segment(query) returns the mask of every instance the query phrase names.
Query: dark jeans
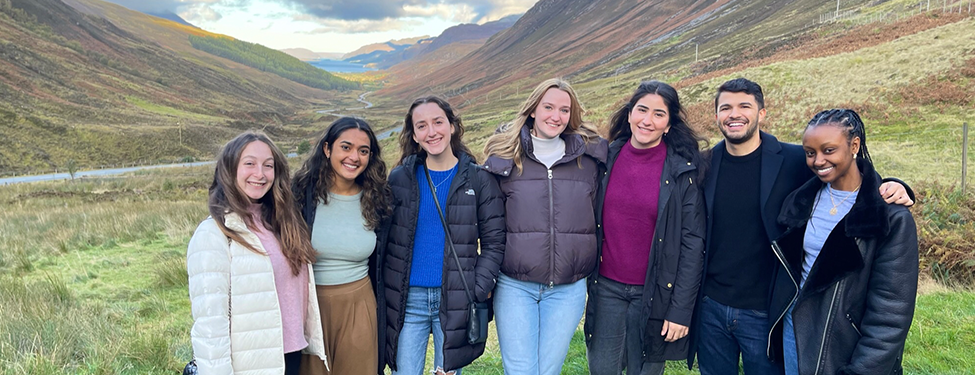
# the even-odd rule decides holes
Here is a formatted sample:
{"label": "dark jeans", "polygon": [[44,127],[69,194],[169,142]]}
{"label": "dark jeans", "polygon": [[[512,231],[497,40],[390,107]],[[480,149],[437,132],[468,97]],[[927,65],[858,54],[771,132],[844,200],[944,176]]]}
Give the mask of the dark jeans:
{"label": "dark jeans", "polygon": [[591,288],[592,299],[587,302],[596,304],[596,313],[592,322],[592,336],[586,350],[591,375],[620,375],[625,365],[628,375],[656,375],[663,374],[664,362],[650,362],[644,363],[642,355],[643,351],[643,328],[646,324],[641,305],[643,286],[625,284],[599,276]]}
{"label": "dark jeans", "polygon": [[284,357],[285,367],[285,375],[298,375],[302,357],[302,353],[300,350],[295,352],[285,353]]}
{"label": "dark jeans", "polygon": [[767,311],[740,309],[724,305],[706,296],[701,301],[700,314],[698,358],[701,375],[738,375],[739,353],[745,375],[782,375],[783,370],[780,364],[771,363],[767,356],[769,324]]}

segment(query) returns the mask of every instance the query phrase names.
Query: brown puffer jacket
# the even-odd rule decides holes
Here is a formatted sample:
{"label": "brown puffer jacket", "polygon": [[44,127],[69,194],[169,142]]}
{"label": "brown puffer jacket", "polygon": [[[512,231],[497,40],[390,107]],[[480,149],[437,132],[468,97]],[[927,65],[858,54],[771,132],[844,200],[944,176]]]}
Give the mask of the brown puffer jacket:
{"label": "brown puffer jacket", "polygon": [[501,189],[505,199],[506,248],[501,270],[505,275],[520,280],[552,285],[568,284],[584,278],[591,273],[596,262],[597,248],[594,202],[598,188],[599,177],[603,172],[609,144],[603,138],[587,144],[580,135],[562,135],[565,145],[565,155],[548,170],[534,155],[530,134],[527,126],[522,129],[521,144],[524,151],[521,174],[515,171],[513,160],[490,156],[485,163],[485,169],[499,177]]}

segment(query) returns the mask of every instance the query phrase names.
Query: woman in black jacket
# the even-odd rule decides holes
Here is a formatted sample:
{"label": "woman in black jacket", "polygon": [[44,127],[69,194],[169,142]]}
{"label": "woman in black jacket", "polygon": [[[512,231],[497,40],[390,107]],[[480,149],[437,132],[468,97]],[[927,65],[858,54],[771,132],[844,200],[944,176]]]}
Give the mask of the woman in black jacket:
{"label": "woman in black jacket", "polygon": [[770,333],[770,358],[784,361],[786,374],[902,374],[901,359],[914,310],[918,273],[918,243],[915,223],[907,207],[885,203],[878,191],[881,180],[874,168],[866,147],[864,126],[856,112],[846,109],[835,109],[818,113],[809,123],[802,138],[807,164],[817,176],[792,193],[786,200],[778,221],[789,228],[772,246],[780,264],[773,286],[770,317],[776,318]]}
{"label": "woman in black jacket", "polygon": [[[460,369],[484,353],[484,344],[469,344],[466,333],[469,301],[467,291],[471,291],[476,302],[487,302],[495,285],[503,257],[505,236],[503,200],[495,178],[475,165],[476,161],[462,141],[463,127],[461,120],[446,101],[432,96],[415,100],[408,111],[399,139],[402,155],[397,167],[390,173],[393,213],[389,228],[383,269],[387,319],[385,348],[386,360],[394,374],[420,375],[423,371],[430,334],[434,337],[434,364],[437,374],[460,374]],[[438,201],[449,227],[451,239],[462,269],[453,258],[436,205]]]}
{"label": "woman in black jacket", "polygon": [[597,205],[601,254],[595,271],[589,280],[585,327],[590,372],[595,375],[608,374],[619,375],[626,369],[628,374],[663,374],[665,360],[686,359],[688,348],[687,335],[702,274],[705,226],[704,205],[698,182],[701,138],[686,124],[686,116],[675,88],[659,81],[648,81],[640,84],[628,102],[613,114],[609,132],[612,142],[609,147],[608,172],[602,176]]}
{"label": "woman in black jacket", "polygon": [[327,368],[317,360],[302,366],[302,374],[381,374],[385,363],[379,346],[383,341],[384,304],[380,268],[383,223],[390,215],[386,170],[378,142],[370,126],[362,119],[343,117],[332,123],[321,136],[310,156],[296,174],[292,189],[296,197],[296,204],[307,225],[316,257],[313,268],[325,340],[325,348],[331,368]]}

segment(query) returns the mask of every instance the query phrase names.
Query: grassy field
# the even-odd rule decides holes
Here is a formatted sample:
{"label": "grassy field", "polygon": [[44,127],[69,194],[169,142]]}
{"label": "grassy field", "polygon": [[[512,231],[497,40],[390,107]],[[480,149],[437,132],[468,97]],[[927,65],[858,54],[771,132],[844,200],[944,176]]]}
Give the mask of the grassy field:
{"label": "grassy field", "polygon": [[[185,249],[194,227],[206,216],[205,199],[211,171],[206,167],[158,170],[112,178],[0,186],[0,234],[5,248],[0,254],[0,370],[2,374],[172,374],[192,357],[188,334],[191,323],[185,271]],[[975,345],[975,294],[965,289],[950,289],[929,281],[918,299],[917,311],[905,354],[905,367],[910,374],[956,374],[975,373],[975,363],[969,352]],[[493,332],[485,354],[464,371],[468,374],[502,374],[501,361]],[[915,209],[915,216],[942,226],[949,222],[952,210],[965,210],[967,206],[949,205],[943,197],[939,206],[930,202]],[[573,341],[563,374],[586,374],[585,350],[580,328]],[[668,363],[668,374],[695,374],[678,362]],[[940,194],[925,186],[921,194],[934,200]]]}

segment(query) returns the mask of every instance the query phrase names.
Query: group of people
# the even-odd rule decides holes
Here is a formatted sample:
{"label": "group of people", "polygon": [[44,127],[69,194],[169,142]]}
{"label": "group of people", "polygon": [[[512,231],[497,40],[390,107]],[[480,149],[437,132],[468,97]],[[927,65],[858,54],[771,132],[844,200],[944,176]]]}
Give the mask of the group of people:
{"label": "group of people", "polygon": [[344,117],[331,124],[292,180],[283,153],[263,134],[248,131],[228,143],[219,154],[209,196],[209,217],[200,224],[189,243],[187,263],[194,323],[190,334],[199,374],[382,374],[387,366],[393,374],[421,375],[432,334],[435,375],[457,375],[484,352],[485,343],[469,336],[473,302],[491,305],[505,374],[558,375],[583,315],[589,372],[599,374],[663,374],[666,360],[696,360],[702,374],[738,374],[740,360],[746,374],[897,374],[913,313],[918,271],[917,234],[908,206],[914,203],[913,191],[897,179],[881,180],[868,156],[864,123],[853,109],[832,109],[817,114],[805,128],[801,146],[785,143],[758,129],[766,115],[763,91],[757,83],[739,77],[720,86],[715,97],[715,119],[724,139],[708,151],[700,150],[705,141],[690,125],[676,89],[660,81],[644,81],[610,119],[606,140],[585,120],[577,94],[564,79],[548,79],[537,86],[512,120],[488,139],[480,163],[463,141],[464,124],[449,103],[433,95],[415,100],[408,110],[399,137],[400,156],[389,176],[374,131],[363,119]]}

